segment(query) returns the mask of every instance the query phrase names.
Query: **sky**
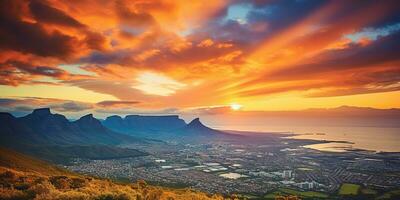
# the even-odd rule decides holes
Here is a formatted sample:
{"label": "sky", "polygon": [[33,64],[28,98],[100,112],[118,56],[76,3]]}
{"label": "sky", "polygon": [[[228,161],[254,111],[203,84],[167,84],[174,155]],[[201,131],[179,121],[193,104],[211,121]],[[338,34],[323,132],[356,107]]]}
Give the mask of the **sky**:
{"label": "sky", "polygon": [[100,114],[156,113],[160,114],[247,111],[301,110],[312,108],[333,108],[345,105],[386,109],[400,107],[400,4],[395,0],[370,1],[366,0],[337,0],[333,1],[311,0],[241,0],[188,1],[145,0],[4,0],[0,2],[0,110],[15,113],[23,113],[38,107],[50,107],[57,112],[67,113],[72,116],[89,112]]}

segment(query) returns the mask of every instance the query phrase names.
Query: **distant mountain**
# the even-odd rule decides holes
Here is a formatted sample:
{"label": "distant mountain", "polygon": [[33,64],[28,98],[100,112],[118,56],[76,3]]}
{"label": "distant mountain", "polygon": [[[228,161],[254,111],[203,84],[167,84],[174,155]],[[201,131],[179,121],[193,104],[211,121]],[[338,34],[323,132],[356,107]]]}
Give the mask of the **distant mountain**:
{"label": "distant mountain", "polygon": [[[400,109],[395,108],[389,109],[381,109],[365,107],[344,106],[333,108],[317,108],[292,111],[242,111],[230,113],[229,115],[225,116],[226,121],[234,121],[236,125],[263,124],[267,122],[282,125],[302,125],[313,126],[317,125],[322,126],[347,126],[352,127],[356,126],[361,127],[400,127],[399,118],[400,120]],[[211,116],[208,120],[214,120]]]}
{"label": "distant mountain", "polygon": [[82,117],[78,120],[71,122],[64,116],[59,114],[52,114],[48,108],[35,109],[32,113],[20,118],[16,118],[8,113],[0,113],[0,122],[3,126],[0,130],[0,136],[2,142],[25,143],[61,145],[82,144],[80,145],[95,144],[114,145],[123,143],[134,142],[140,139],[127,136],[110,130],[102,125],[100,121],[95,118],[90,114]]}
{"label": "distant mountain", "polygon": [[188,142],[194,142],[198,143],[200,141],[204,142],[208,141],[213,140],[213,141],[221,139],[225,140],[229,140],[233,139],[233,140],[244,137],[246,137],[242,135],[232,134],[222,131],[210,128],[206,126],[201,122],[199,118],[195,118],[188,124],[184,127],[180,129],[174,131],[170,133],[172,137],[179,138],[183,141]]}
{"label": "distant mountain", "polygon": [[357,118],[400,118],[400,109],[396,108],[386,109],[381,109],[366,107],[344,106],[333,108],[314,108],[302,110],[292,111],[248,111],[238,112],[236,113],[244,116],[248,115],[259,116],[283,116],[288,117],[286,116],[293,117],[316,117],[314,116],[323,117],[334,117]]}
{"label": "distant mountain", "polygon": [[162,132],[167,132],[175,130],[182,128],[186,125],[185,121],[181,119],[177,115],[159,116],[149,116],[129,115],[124,118],[115,115],[106,118],[102,123],[103,125],[112,130],[125,133],[131,135],[146,137],[151,136],[158,136],[155,134]]}
{"label": "distant mountain", "polygon": [[231,135],[224,132],[212,129],[202,124],[198,118],[187,124],[176,115],[164,116],[147,116],[129,115],[124,118],[117,116],[111,116],[102,122],[95,118],[90,114],[84,116],[77,120],[71,122],[63,115],[51,113],[50,108],[41,108],[33,111],[32,113],[22,117],[15,117],[8,113],[0,113],[0,145],[10,148],[13,148],[24,153],[36,156],[42,159],[48,160],[60,163],[67,162],[74,158],[103,159],[141,156],[147,154],[133,149],[126,149],[117,147],[116,145],[127,144],[145,144],[157,142],[160,140],[173,140],[179,142],[188,141],[211,140]]}
{"label": "distant mountain", "polygon": [[124,118],[115,115],[106,118],[102,123],[106,127],[119,132],[141,137],[165,140],[184,141],[200,139],[209,139],[211,140],[223,136],[228,136],[232,135],[221,131],[210,128],[201,123],[199,118],[194,119],[187,125],[184,120],[180,119],[178,115],[160,116],[149,116],[129,115]]}
{"label": "distant mountain", "polygon": [[211,135],[224,133],[221,131],[216,130],[208,127],[203,124],[202,123],[199,118],[196,118],[191,121],[191,122],[181,129],[178,131],[186,135],[193,135],[191,134],[198,135],[205,135],[209,136]]}
{"label": "distant mountain", "polygon": [[[82,117],[78,120],[71,122],[64,116],[59,114],[52,114],[48,108],[35,109],[31,114],[29,114],[23,117],[17,118],[8,113],[0,113],[0,145],[11,148],[33,155],[38,156],[43,159],[61,161],[65,158],[66,162],[70,158],[78,157],[85,158],[101,158],[132,157],[146,154],[138,151],[121,148],[114,146],[125,143],[147,143],[147,140],[134,137],[112,131],[102,125],[100,121],[95,118],[90,114]],[[92,155],[98,154],[97,157]]]}

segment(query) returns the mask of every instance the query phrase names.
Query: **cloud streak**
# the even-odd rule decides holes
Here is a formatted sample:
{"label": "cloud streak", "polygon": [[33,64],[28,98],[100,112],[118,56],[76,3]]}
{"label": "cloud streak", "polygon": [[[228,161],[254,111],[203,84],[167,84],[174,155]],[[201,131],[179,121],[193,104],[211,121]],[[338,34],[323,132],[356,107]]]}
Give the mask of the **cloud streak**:
{"label": "cloud streak", "polygon": [[[205,3],[201,1],[133,1],[123,0],[101,1],[96,0],[68,1],[43,1],[5,0],[0,2],[0,84],[3,91],[15,90],[24,86],[37,84],[73,87],[114,97],[114,101],[105,101],[94,104],[90,108],[64,100],[63,104],[54,105],[55,109],[76,110],[136,107],[132,109],[148,109],[159,110],[171,108],[185,109],[205,107],[209,108],[234,102],[251,106],[256,102],[261,102],[279,95],[296,95],[306,101],[313,98],[347,96],[362,94],[375,94],[387,92],[399,92],[400,8],[397,1],[313,1],[233,1],[221,0]],[[261,104],[251,109],[265,109]],[[31,105],[37,105],[38,101],[30,100]],[[394,107],[400,104],[388,103]],[[68,65],[68,70],[62,67]]]}

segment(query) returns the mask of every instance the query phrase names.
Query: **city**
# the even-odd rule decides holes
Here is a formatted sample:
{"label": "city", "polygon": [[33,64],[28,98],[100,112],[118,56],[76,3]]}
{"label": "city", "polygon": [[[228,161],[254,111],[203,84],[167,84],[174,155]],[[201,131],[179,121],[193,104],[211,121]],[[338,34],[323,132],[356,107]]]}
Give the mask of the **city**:
{"label": "city", "polygon": [[[357,185],[372,191],[379,190],[388,190],[400,187],[400,175],[394,172],[400,171],[399,153],[378,153],[360,150],[356,150],[343,153],[329,152],[323,152],[303,147],[302,143],[307,144],[311,142],[305,140],[301,142],[283,137],[278,134],[269,134],[267,139],[275,138],[269,144],[265,140],[260,143],[240,144],[239,142],[225,141],[212,142],[205,144],[184,144],[170,143],[159,146],[143,146],[142,150],[151,152],[149,156],[124,159],[104,160],[88,160],[76,159],[72,165],[64,167],[76,172],[114,179],[123,179],[133,182],[140,180],[145,180],[153,184],[172,187],[187,187],[213,194],[217,193],[224,194],[243,194],[261,196],[283,188],[305,191],[313,191],[325,198],[330,194],[337,194],[344,184],[350,184]],[[137,145],[135,149],[141,149]]]}

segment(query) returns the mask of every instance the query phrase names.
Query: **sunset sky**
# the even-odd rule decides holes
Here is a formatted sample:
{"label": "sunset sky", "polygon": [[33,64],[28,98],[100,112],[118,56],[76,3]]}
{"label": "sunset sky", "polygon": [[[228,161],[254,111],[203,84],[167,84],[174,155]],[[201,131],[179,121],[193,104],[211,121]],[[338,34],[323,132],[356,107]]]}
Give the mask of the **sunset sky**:
{"label": "sunset sky", "polygon": [[25,112],[37,107],[52,107],[56,112],[74,113],[88,112],[99,113],[174,113],[217,110],[218,112],[233,111],[301,110],[311,108],[331,108],[343,105],[380,108],[400,108],[400,2],[395,0],[370,1],[272,0],[215,0],[211,1],[161,0],[31,0],[1,0],[0,5],[0,107],[2,111],[15,112]]}

